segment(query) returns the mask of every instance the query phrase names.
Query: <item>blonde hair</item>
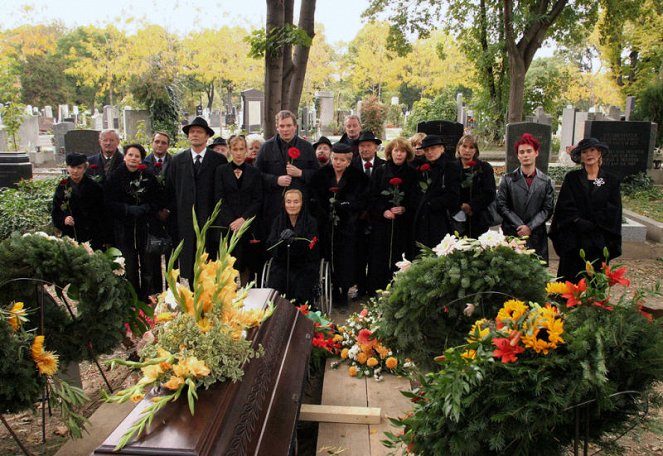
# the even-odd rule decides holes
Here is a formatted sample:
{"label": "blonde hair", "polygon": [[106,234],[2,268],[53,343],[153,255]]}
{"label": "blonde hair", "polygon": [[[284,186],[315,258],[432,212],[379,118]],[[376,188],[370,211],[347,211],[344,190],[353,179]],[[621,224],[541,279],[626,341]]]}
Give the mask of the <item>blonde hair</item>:
{"label": "blonde hair", "polygon": [[302,202],[303,202],[303,193],[298,189],[289,189],[285,191],[283,195],[283,199],[285,202],[285,198],[288,193],[297,193],[299,196]]}
{"label": "blonde hair", "polygon": [[475,149],[475,154],[473,158],[479,157],[479,146],[476,139],[473,135],[467,134],[463,136],[462,136],[458,142],[456,146],[456,152],[455,154],[456,158],[460,158],[460,146],[467,141],[471,142],[473,145]]}
{"label": "blonde hair", "polygon": [[244,142],[244,146],[248,151],[248,145],[246,140],[244,136],[240,135],[232,135],[228,140],[228,146],[232,148],[233,143],[240,141]]}
{"label": "blonde hair", "polygon": [[403,137],[397,137],[388,143],[385,149],[385,156],[387,160],[392,160],[392,151],[397,148],[406,151],[407,155],[406,160],[411,161],[414,157],[414,149],[410,141]]}
{"label": "blonde hair", "polygon": [[284,120],[288,118],[292,119],[295,126],[297,126],[297,119],[294,113],[288,110],[282,110],[277,113],[275,117],[275,120],[278,125],[279,120]]}
{"label": "blonde hair", "polygon": [[421,132],[417,132],[408,139],[410,143],[413,148],[420,144],[427,135],[425,133]]}

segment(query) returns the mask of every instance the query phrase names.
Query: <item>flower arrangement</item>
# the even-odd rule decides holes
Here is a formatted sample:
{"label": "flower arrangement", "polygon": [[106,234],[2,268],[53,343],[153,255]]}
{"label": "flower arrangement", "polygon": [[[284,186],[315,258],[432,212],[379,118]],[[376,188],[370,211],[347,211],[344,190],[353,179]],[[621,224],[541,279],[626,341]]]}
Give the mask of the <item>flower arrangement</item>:
{"label": "flower arrangement", "polygon": [[343,338],[338,332],[338,328],[333,322],[323,315],[321,311],[311,311],[308,304],[304,304],[298,307],[299,311],[313,321],[314,331],[314,336],[312,340],[311,364],[316,368],[320,368],[324,359],[339,354],[341,349],[341,342]]}
{"label": "flower arrangement", "polygon": [[432,359],[442,348],[456,345],[465,339],[465,335],[477,318],[495,318],[506,296],[517,296],[526,301],[541,302],[545,296],[544,288],[549,278],[547,270],[525,245],[525,241],[515,238],[506,238],[501,232],[489,231],[477,239],[461,238],[449,234],[433,249],[423,249],[420,258],[412,262],[399,262],[400,266],[407,269],[395,274],[390,292],[379,299],[384,320],[379,329],[380,339],[389,346],[409,356],[421,368],[435,368]]}
{"label": "flower arrangement", "polygon": [[419,390],[406,393],[413,403],[413,411],[406,416],[392,421],[403,428],[402,434],[388,434],[386,444],[392,448],[402,446],[409,453],[425,455],[452,454],[564,454],[576,433],[576,415],[578,408],[591,420],[590,437],[599,446],[613,444],[607,434],[618,435],[639,419],[642,405],[639,394],[645,395],[655,381],[663,380],[663,365],[660,354],[663,349],[662,326],[641,313],[640,307],[644,294],[638,290],[631,299],[624,293],[617,302],[612,302],[612,287],[618,284],[627,285],[623,268],[612,270],[605,263],[598,271],[589,263],[583,286],[567,283],[547,283],[548,299],[544,305],[515,299],[507,300],[493,320],[480,319],[475,322],[462,345],[449,348],[436,359],[440,369],[425,375]]}
{"label": "flower arrangement", "polygon": [[194,212],[194,229],[197,239],[197,249],[194,270],[193,290],[178,282],[179,271],[173,268],[174,263],[184,244],[178,246],[169,262],[167,274],[168,290],[159,297],[155,314],[156,325],[150,333],[154,342],[141,349],[141,362],[131,362],[117,359],[109,362],[112,366],[122,364],[142,371],[143,376],[138,383],[107,398],[108,402],[122,403],[130,400],[137,402],[143,399],[146,393],[153,389],[152,404],[144,410],[142,415],[127,431],[119,441],[116,449],[122,448],[135,436],[140,435],[151,422],[158,411],[186,394],[191,414],[194,414],[198,387],[206,388],[216,382],[241,380],[244,372],[243,365],[251,359],[262,354],[262,346],[255,350],[247,336],[246,330],[257,327],[272,314],[272,306],[265,309],[248,309],[244,307],[244,301],[252,284],[240,289],[237,283],[239,272],[233,268],[235,260],[230,254],[252,220],[248,220],[240,229],[225,237],[220,244],[217,260],[211,261],[204,250],[206,234],[220,210],[220,201],[202,230],[198,227]]}
{"label": "flower arrangement", "polygon": [[333,364],[333,368],[345,363],[349,363],[348,374],[353,377],[372,377],[377,381],[381,381],[385,372],[396,375],[406,375],[409,368],[414,367],[412,363],[393,351],[382,343],[377,336],[376,331],[381,321],[381,317],[377,305],[362,308],[361,312],[351,314],[344,326],[338,328],[341,345],[340,355],[341,360]]}

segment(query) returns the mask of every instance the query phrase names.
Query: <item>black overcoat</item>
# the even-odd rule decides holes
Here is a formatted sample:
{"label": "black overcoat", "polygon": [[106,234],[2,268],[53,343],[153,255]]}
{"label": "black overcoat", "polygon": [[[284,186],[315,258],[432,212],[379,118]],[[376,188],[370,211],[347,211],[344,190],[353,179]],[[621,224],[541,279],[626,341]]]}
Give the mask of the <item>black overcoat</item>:
{"label": "black overcoat", "polygon": [[89,165],[86,170],[86,174],[93,177],[97,177],[100,182],[107,180],[114,171],[124,165],[124,154],[117,149],[111,160],[110,169],[108,175],[105,172],[103,163],[104,163],[101,152],[89,157],[88,160]]}
{"label": "black overcoat", "polygon": [[[65,235],[80,242],[89,242],[94,250],[101,249],[103,244],[109,241],[108,227],[104,225],[104,197],[102,187],[87,175],[83,175],[82,179],[76,186],[70,178],[63,179],[58,185],[54,194],[51,215],[53,225]],[[70,215],[74,218],[75,228],[64,224],[64,219]]]}
{"label": "black overcoat", "polygon": [[532,232],[527,241],[527,246],[532,249],[547,263],[548,259],[548,240],[546,222],[552,215],[554,207],[554,191],[551,178],[538,169],[530,187],[529,187],[519,167],[517,169],[504,175],[500,183],[497,198],[497,209],[503,220],[501,227],[504,234],[508,236],[517,236],[517,226],[527,225]]}
{"label": "black overcoat", "polygon": [[[182,277],[187,278],[192,286],[194,260],[196,247],[196,239],[193,224],[192,208],[195,208],[197,221],[200,229],[211,215],[215,205],[214,190],[214,180],[217,167],[228,162],[225,157],[208,149],[202,162],[201,169],[197,177],[194,173],[193,161],[190,148],[174,155],[166,171],[166,192],[171,213],[170,218],[173,228],[173,233],[176,245],[183,240],[184,244],[179,260]],[[208,236],[206,248],[211,258],[215,258],[219,240],[219,234],[212,231]]]}
{"label": "black overcoat", "polygon": [[[333,260],[332,264],[334,285],[347,290],[352,284],[354,276],[356,259],[355,255],[357,236],[357,222],[359,216],[366,206],[369,183],[368,177],[362,172],[350,165],[345,171],[338,183],[332,166],[320,168],[311,179],[311,198],[313,210],[318,222],[323,257],[329,260]],[[335,225],[332,219],[334,212],[338,218]],[[331,189],[338,189],[335,194]]]}
{"label": "black overcoat", "polygon": [[222,233],[227,233],[229,225],[235,220],[241,217],[247,220],[252,217],[256,217],[234,250],[233,255],[237,258],[236,269],[242,271],[247,264],[247,258],[249,241],[256,238],[257,229],[260,225],[259,215],[261,210],[263,194],[261,173],[258,169],[246,163],[240,166],[242,173],[240,179],[235,176],[233,162],[219,166],[216,170],[215,183],[215,201],[222,200],[221,208],[216,225],[222,227]]}
{"label": "black overcoat", "polygon": [[[296,136],[288,143],[283,142],[277,134],[262,145],[255,166],[261,171],[263,179],[263,220],[268,221],[274,220],[278,215],[283,204],[282,200],[284,189],[277,184],[278,177],[286,174],[286,165],[291,162],[303,172],[302,177],[292,178],[291,188],[302,190],[305,198],[307,197],[307,187],[314,173],[320,166],[311,144],[300,137]],[[291,146],[300,150],[300,157],[291,161],[288,155],[288,150]],[[264,226],[262,230],[262,237],[266,238],[269,233],[270,226]]]}
{"label": "black overcoat", "polygon": [[414,220],[414,240],[430,248],[435,247],[446,235],[452,232],[449,215],[450,211],[457,211],[459,206],[459,200],[461,169],[456,161],[446,160],[443,154],[439,159],[433,162],[428,162],[431,170],[424,172],[419,172],[419,195]]}
{"label": "black overcoat", "polygon": [[[496,188],[493,167],[487,162],[475,159],[476,165],[466,169],[462,169],[460,196],[460,204],[468,203],[472,209],[472,216],[467,216],[468,236],[476,239],[490,228],[486,220],[485,213],[488,207],[496,198]],[[458,164],[462,167],[460,160]]]}
{"label": "black overcoat", "polygon": [[619,178],[601,168],[596,180],[590,182],[584,169],[568,172],[561,187],[551,226],[550,236],[560,260],[558,275],[565,280],[578,281],[577,273],[585,269],[585,263],[579,258],[579,250],[584,249],[588,261],[605,261],[603,254],[604,246],[608,249],[610,259],[620,257],[622,250],[622,209]]}
{"label": "black overcoat", "polygon": [[[399,166],[390,160],[376,170],[371,179],[371,187],[368,208],[373,229],[370,239],[370,252],[368,266],[369,288],[371,292],[385,287],[392,278],[395,263],[402,260],[403,254],[408,258],[413,259],[414,246],[411,227],[417,200],[418,176],[417,171],[405,163]],[[405,213],[397,216],[393,221],[384,218],[384,212],[394,207],[393,200],[393,195],[384,195],[385,191],[390,192],[395,188],[389,181],[394,178],[401,179],[402,183],[398,185],[398,190],[404,194],[400,206],[405,207]],[[391,264],[389,262],[391,252]]]}

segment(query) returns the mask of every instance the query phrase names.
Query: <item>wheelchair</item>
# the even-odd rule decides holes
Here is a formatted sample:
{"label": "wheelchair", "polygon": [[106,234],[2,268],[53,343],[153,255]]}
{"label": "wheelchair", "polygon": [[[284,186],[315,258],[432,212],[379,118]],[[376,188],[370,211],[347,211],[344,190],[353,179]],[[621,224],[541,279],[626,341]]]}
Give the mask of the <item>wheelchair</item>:
{"label": "wheelchair", "polygon": [[[315,296],[314,303],[309,303],[311,306],[320,310],[326,315],[330,315],[333,309],[332,302],[331,263],[324,259],[320,259],[318,282],[313,286],[314,296]],[[264,264],[261,276],[260,286],[264,288],[268,286],[270,271],[272,264],[273,258],[271,258]]]}

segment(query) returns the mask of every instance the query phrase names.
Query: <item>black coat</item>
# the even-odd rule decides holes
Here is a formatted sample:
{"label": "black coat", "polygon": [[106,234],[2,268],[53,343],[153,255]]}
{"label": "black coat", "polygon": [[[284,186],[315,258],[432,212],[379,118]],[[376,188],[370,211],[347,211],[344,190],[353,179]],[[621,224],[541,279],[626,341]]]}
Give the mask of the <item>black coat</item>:
{"label": "black coat", "polygon": [[548,262],[548,242],[546,222],[552,216],[554,205],[554,191],[551,178],[538,169],[531,185],[528,187],[526,180],[523,176],[521,170],[517,169],[504,175],[500,183],[497,198],[497,210],[503,218],[502,227],[503,233],[508,236],[517,236],[517,226],[527,225],[532,232],[527,241],[527,246],[535,251],[544,261]]}
{"label": "black coat", "polygon": [[349,138],[346,132],[341,137],[338,142],[346,144],[352,148],[353,154],[353,158],[354,158],[358,157],[359,153],[358,143],[356,139],[354,140]]}
{"label": "black coat", "polygon": [[[79,184],[74,184],[70,178],[63,179],[58,185],[54,194],[51,215],[53,225],[65,235],[80,242],[85,242],[89,241],[93,249],[101,249],[103,244],[108,242],[108,227],[104,225],[104,195],[101,186],[85,174]],[[64,220],[68,215],[74,218],[75,228],[64,224]]]}
{"label": "black coat", "polygon": [[[368,207],[373,229],[370,239],[370,252],[368,265],[369,285],[369,290],[373,292],[378,289],[383,289],[391,280],[395,263],[402,260],[403,255],[411,259],[414,250],[411,227],[417,200],[416,196],[418,192],[418,173],[406,163],[397,167],[391,160],[376,170],[371,180],[371,186]],[[398,185],[399,192],[404,193],[403,198],[399,205],[405,207],[405,213],[397,216],[393,221],[384,218],[384,212],[394,207],[392,195],[384,195],[385,191],[392,191],[395,187],[388,182],[394,178],[400,178],[402,183]],[[390,252],[391,246],[391,263],[389,262]]]}
{"label": "black coat", "polygon": [[[200,228],[204,225],[212,213],[216,202],[214,196],[214,180],[217,166],[227,163],[227,159],[222,155],[209,150],[205,154],[199,174],[195,177],[191,150],[187,149],[174,156],[167,168],[166,179],[166,193],[171,213],[170,220],[174,227],[173,232],[176,246],[180,241],[184,240],[184,246],[179,258],[182,277],[189,279],[192,286],[194,260],[196,247],[196,238],[193,226],[192,208],[195,208],[197,221]],[[213,259],[218,247],[218,234],[209,233],[206,247],[209,254]]]}
{"label": "black coat", "polygon": [[424,172],[419,172],[419,180],[420,194],[418,198],[414,221],[414,240],[430,248],[435,247],[446,235],[452,232],[450,221],[450,211],[458,211],[461,173],[461,169],[456,161],[445,160],[443,155],[434,162],[429,163],[431,170]]}
{"label": "black coat", "polygon": [[[289,218],[283,209],[278,217],[273,221],[267,241],[267,248],[273,247],[270,251],[273,258],[268,282],[268,286],[277,290],[291,299],[295,298],[299,304],[307,302],[312,305],[315,295],[314,290],[319,281],[319,265],[320,261],[317,224],[315,220],[308,212],[304,206],[293,227]],[[286,228],[295,232],[292,240],[280,242],[281,235]]]}
{"label": "black coat", "polygon": [[102,182],[106,180],[119,168],[124,164],[124,156],[118,149],[111,159],[110,169],[108,175],[105,173],[104,166],[104,160],[101,152],[88,158],[89,165],[85,173],[93,177],[97,177],[98,181]]}
{"label": "black coat", "polygon": [[579,256],[579,250],[584,249],[588,261],[604,261],[603,248],[608,248],[610,259],[621,256],[622,238],[621,232],[622,220],[622,209],[619,178],[601,168],[595,181],[588,180],[586,171],[582,169],[568,172],[561,187],[551,226],[550,235],[555,249],[560,259],[560,268],[558,274],[566,280],[577,281],[576,274],[585,269],[584,263]]}
{"label": "black coat", "polygon": [[[487,162],[475,159],[477,164],[467,169],[462,169],[460,196],[460,204],[468,203],[472,209],[472,215],[467,217],[468,235],[475,239],[487,231],[490,227],[485,216],[487,208],[496,199],[496,188],[493,167]],[[458,164],[462,167],[460,160]]]}
{"label": "black coat", "polygon": [[165,176],[167,167],[173,157],[168,153],[165,154],[161,167],[156,167],[155,165],[158,158],[152,153],[146,157],[142,162],[148,166],[148,170],[152,172],[156,176],[161,175]]}
{"label": "black coat", "polygon": [[239,180],[235,176],[233,162],[217,167],[215,178],[215,201],[222,200],[219,216],[215,225],[222,227],[223,232],[227,233],[229,225],[236,219],[241,218],[247,220],[252,217],[256,217],[249,228],[244,234],[233,254],[237,259],[236,269],[242,271],[246,265],[245,257],[250,240],[256,238],[256,230],[260,223],[258,217],[261,210],[263,194],[262,187],[262,176],[258,169],[248,164],[244,164],[240,167],[243,171]]}
{"label": "black coat", "polygon": [[[320,168],[311,179],[311,198],[313,210],[318,222],[322,247],[323,256],[332,262],[333,276],[334,285],[346,289],[352,285],[355,269],[355,248],[357,237],[357,225],[358,217],[365,208],[370,179],[362,172],[351,166],[346,169],[341,178],[340,182],[336,182],[336,176],[332,166]],[[334,212],[338,219],[334,225],[332,218]],[[329,190],[333,188],[339,189],[336,193]]]}
{"label": "black coat", "polygon": [[[382,166],[387,162],[376,155],[374,159],[372,168],[371,169],[371,173],[369,177],[372,177],[376,170]],[[365,173],[364,163],[361,157],[359,156],[352,159],[351,166],[352,166]]]}
{"label": "black coat", "polygon": [[[319,164],[311,144],[296,135],[290,143],[284,143],[277,134],[262,145],[255,166],[261,171],[263,179],[263,220],[267,221],[274,220],[278,215],[283,204],[282,200],[285,187],[280,187],[277,183],[278,176],[286,175],[286,165],[292,161],[293,165],[301,169],[303,173],[301,177],[293,178],[290,188],[298,189],[302,191],[306,198],[308,185],[315,171],[319,169]],[[289,158],[287,152],[290,147],[296,147],[300,152],[300,156],[295,161]],[[265,226],[262,231],[264,239],[269,233],[269,226]]]}

